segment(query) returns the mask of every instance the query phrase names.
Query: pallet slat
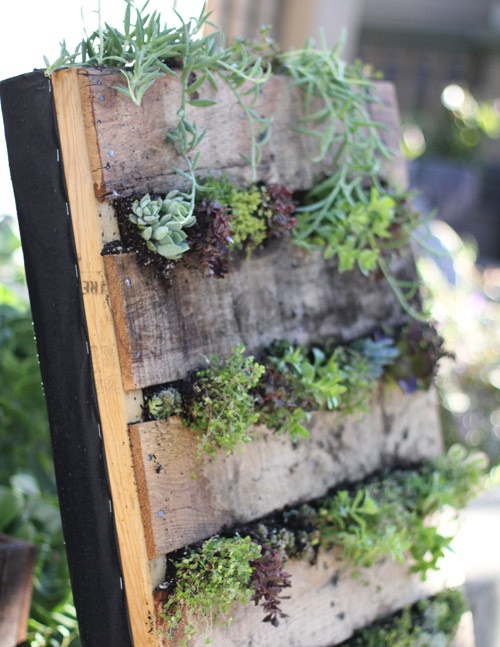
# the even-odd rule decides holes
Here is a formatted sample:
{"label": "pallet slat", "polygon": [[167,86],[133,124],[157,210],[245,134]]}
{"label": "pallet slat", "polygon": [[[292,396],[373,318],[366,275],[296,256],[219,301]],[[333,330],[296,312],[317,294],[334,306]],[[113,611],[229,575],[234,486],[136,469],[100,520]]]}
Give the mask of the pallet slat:
{"label": "pallet slat", "polygon": [[[173,169],[185,167],[183,161],[172,146],[166,145],[166,133],[178,124],[177,110],[180,104],[180,82],[169,75],[159,79],[147,91],[142,107],[138,107],[114,88],[125,79],[117,70],[82,70],[78,72],[90,96],[94,132],[89,137],[98,143],[90,148],[95,192],[98,199],[151,192],[164,194],[173,188],[182,188],[186,185]],[[297,133],[295,129],[302,112],[301,93],[291,88],[289,78],[275,75],[263,87],[254,109],[257,114],[273,116],[271,142],[265,147],[259,171],[259,181],[284,183],[294,189],[309,189],[317,179],[331,173],[331,157],[321,164],[311,163],[311,138]],[[200,98],[218,100],[215,106],[203,108],[187,107],[187,121],[195,122],[200,133],[207,127],[197,171],[202,177],[216,168],[228,173],[234,181],[243,185],[251,183],[251,170],[240,155],[249,153],[250,138],[247,121],[233,94],[221,82],[218,94],[207,84],[200,91]],[[373,118],[386,127],[380,132],[382,140],[397,154],[389,161],[382,161],[383,172],[400,188],[406,187],[406,168],[401,156],[394,125],[398,123],[398,113],[393,84],[377,83],[375,93],[379,102],[372,105]]]}
{"label": "pallet slat", "polygon": [[[285,570],[291,574],[292,587],[287,590],[291,598],[282,602],[282,610],[290,616],[282,620],[277,628],[262,622],[263,614],[262,609],[252,604],[237,606],[232,612],[233,621],[227,628],[215,625],[209,630],[209,637],[217,647],[331,647],[350,637],[355,630],[370,624],[379,617],[390,614],[404,606],[410,605],[423,597],[427,597],[447,587],[457,587],[463,583],[463,571],[456,557],[450,553],[444,558],[439,572],[431,572],[424,583],[419,576],[409,574],[407,565],[385,559],[369,569],[363,570],[358,578],[353,578],[351,569],[342,558],[341,551],[335,549],[330,552],[320,552],[316,565],[311,567],[308,563],[293,560],[287,563]],[[201,619],[198,625],[199,634],[189,643],[191,647],[200,647],[206,644],[202,635],[205,628],[205,621]],[[180,647],[181,634],[173,640],[164,640],[162,647]],[[157,606],[161,610],[162,593],[156,592]]]}
{"label": "pallet slat", "polygon": [[294,445],[288,437],[280,437],[263,428],[256,428],[254,440],[229,456],[220,455],[212,459],[196,459],[196,439],[194,433],[183,427],[179,418],[130,425],[130,434],[149,556],[153,558],[215,534],[224,526],[251,521],[289,505],[323,496],[329,488],[347,480],[357,480],[385,466],[390,466],[402,461],[413,461],[440,454],[442,447],[433,391],[405,395],[396,387],[388,386],[371,402],[370,413],[362,417],[348,417],[329,412],[319,412],[313,415],[310,440],[301,439]]}
{"label": "pallet slat", "polygon": [[[109,286],[125,389],[130,390],[184,378],[189,371],[203,365],[205,357],[215,354],[227,355],[236,344],[244,343],[249,353],[258,351],[276,339],[288,339],[301,343],[332,336],[342,343],[368,334],[383,323],[389,325],[401,322],[401,307],[386,280],[363,276],[356,271],[339,274],[334,260],[325,262],[320,253],[308,252],[287,241],[280,241],[248,260],[243,260],[223,279],[206,278],[192,269],[179,267],[173,269],[170,286],[165,286],[152,268],[138,268],[134,254],[105,255],[104,260]],[[411,279],[416,275],[413,257],[407,249],[405,254],[391,267],[392,273],[400,278]]]}

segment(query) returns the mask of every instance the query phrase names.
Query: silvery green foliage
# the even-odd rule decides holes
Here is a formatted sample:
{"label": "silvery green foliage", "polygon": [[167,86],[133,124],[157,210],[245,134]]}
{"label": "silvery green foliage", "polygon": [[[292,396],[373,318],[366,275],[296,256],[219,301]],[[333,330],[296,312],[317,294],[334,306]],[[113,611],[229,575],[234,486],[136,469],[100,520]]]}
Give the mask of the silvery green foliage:
{"label": "silvery green foliage", "polygon": [[154,200],[147,193],[140,201],[136,200],[132,206],[132,212],[128,217],[138,228],[149,249],[170,260],[178,260],[183,253],[190,249],[186,241],[187,235],[183,229],[193,226],[196,222],[196,218],[192,215],[189,202],[177,191],[171,191],[164,199],[158,198]]}
{"label": "silvery green foliage", "polygon": [[179,392],[173,388],[165,388],[151,398],[148,402],[148,408],[151,416],[157,419],[163,419],[173,415],[181,413],[182,409],[182,398]]}

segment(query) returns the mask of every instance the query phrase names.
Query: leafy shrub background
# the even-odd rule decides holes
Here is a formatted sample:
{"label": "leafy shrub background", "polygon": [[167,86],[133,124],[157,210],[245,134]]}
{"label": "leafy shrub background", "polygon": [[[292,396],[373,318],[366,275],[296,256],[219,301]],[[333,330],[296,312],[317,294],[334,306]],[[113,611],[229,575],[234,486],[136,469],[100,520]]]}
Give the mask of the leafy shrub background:
{"label": "leafy shrub background", "polygon": [[2,387],[0,394],[0,532],[36,543],[38,554],[35,570],[33,597],[26,645],[33,647],[76,647],[80,645],[74,606],[73,606],[54,477],[50,438],[32,325],[24,284],[20,245],[10,217],[0,217],[0,383]]}

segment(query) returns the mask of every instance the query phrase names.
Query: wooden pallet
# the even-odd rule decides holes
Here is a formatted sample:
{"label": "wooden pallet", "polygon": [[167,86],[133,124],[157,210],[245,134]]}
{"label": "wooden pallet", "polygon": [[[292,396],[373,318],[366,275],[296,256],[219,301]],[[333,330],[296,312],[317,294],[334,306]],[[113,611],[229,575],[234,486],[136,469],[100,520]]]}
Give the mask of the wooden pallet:
{"label": "wooden pallet", "polygon": [[[113,88],[121,78],[117,71],[70,69],[54,73],[49,91],[53,93],[63,175],[67,209],[76,250],[76,270],[83,306],[81,325],[85,331],[99,413],[98,431],[110,490],[110,501],[132,644],[138,647],[162,645],[156,613],[162,595],[155,589],[165,575],[165,553],[215,534],[225,525],[253,520],[281,507],[323,495],[328,488],[398,462],[434,456],[442,451],[434,392],[405,395],[395,387],[379,387],[367,415],[353,418],[322,412],[313,416],[310,439],[295,444],[262,428],[255,429],[255,440],[234,455],[195,460],[195,436],[175,418],[162,422],[140,422],[144,388],[185,377],[206,355],[227,353],[241,341],[254,353],[277,337],[306,342],[328,335],[345,342],[370,333],[383,323],[400,324],[406,317],[386,282],[354,272],[339,275],[334,264],[285,242],[274,243],[251,259],[239,261],[225,280],[205,279],[191,269],[175,268],[168,286],[152,272],[138,267],[134,253],[102,255],[104,245],[120,238],[113,205],[114,197],[166,192],[183,184],[173,170],[183,163],[165,140],[165,132],[174,125],[179,86],[170,76],[156,82],[147,93],[142,107],[135,106]],[[258,609],[237,609],[231,629],[213,629],[217,647],[260,645],[331,646],[376,617],[411,602],[451,581],[445,569],[426,587],[406,573],[404,566],[386,562],[354,581],[338,553],[322,554],[316,566],[291,563],[295,583],[289,604],[294,617],[277,630],[257,622]],[[303,190],[328,171],[331,160],[316,166],[308,160],[308,142],[293,130],[301,109],[300,95],[290,89],[287,79],[277,77],[264,87],[257,110],[274,116],[272,143],[264,150],[259,179]],[[249,183],[249,168],[240,160],[249,139],[246,124],[230,96],[218,96],[219,105],[196,112],[198,127],[210,124],[201,152],[199,170],[202,176],[215,168],[227,172],[232,181]],[[380,102],[372,105],[373,116],[385,126],[384,143],[397,151],[398,117],[393,86],[383,83],[376,86]],[[400,189],[406,186],[406,167],[398,153],[384,164],[384,172]],[[390,268],[394,277],[415,277],[414,260],[408,248]],[[71,487],[74,482],[60,464],[59,486]],[[91,647],[106,644],[85,624]],[[87,431],[70,442],[85,444]],[[82,608],[93,605],[89,588]],[[94,605],[103,604],[96,589]],[[334,584],[341,572],[342,586]]]}

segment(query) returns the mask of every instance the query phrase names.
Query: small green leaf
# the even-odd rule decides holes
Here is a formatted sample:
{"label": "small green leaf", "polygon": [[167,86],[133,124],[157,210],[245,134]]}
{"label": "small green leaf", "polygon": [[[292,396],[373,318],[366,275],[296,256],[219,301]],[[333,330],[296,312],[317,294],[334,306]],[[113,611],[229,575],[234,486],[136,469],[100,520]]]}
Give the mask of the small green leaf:
{"label": "small green leaf", "polygon": [[187,100],[187,103],[192,106],[197,107],[202,107],[200,108],[213,106],[217,104],[217,101],[208,99],[189,99],[191,100]]}

